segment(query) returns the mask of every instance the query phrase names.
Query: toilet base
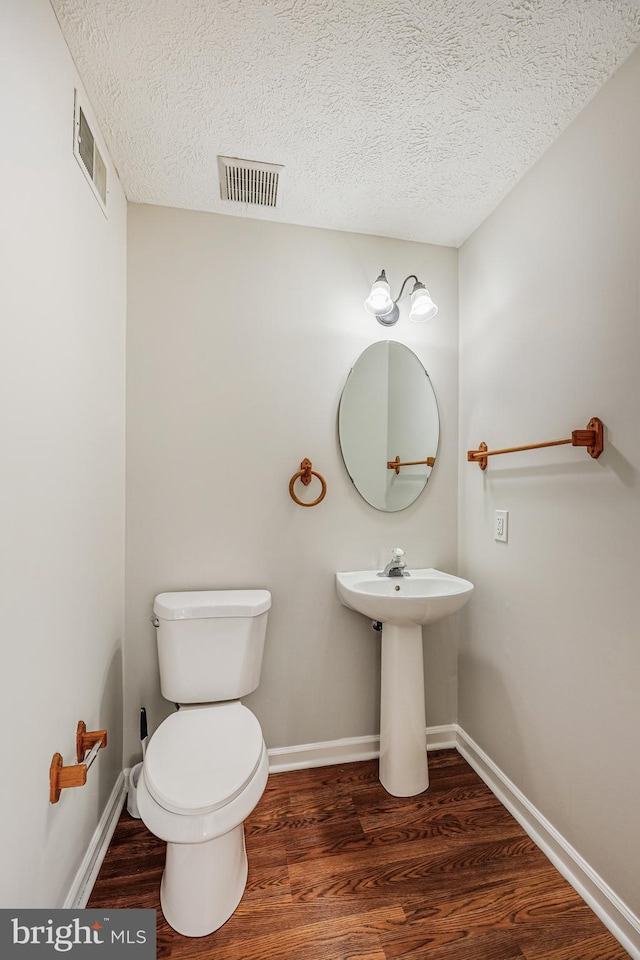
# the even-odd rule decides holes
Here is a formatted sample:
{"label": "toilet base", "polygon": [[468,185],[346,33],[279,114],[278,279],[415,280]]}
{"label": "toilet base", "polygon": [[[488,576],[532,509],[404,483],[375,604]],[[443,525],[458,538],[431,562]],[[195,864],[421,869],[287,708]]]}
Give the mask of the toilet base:
{"label": "toilet base", "polygon": [[212,840],[201,843],[167,843],[165,867],[161,883],[160,898],[163,913],[170,926],[180,934],[191,937],[202,937],[214,932],[228,920],[236,909],[242,897],[246,885],[248,868],[243,823],[229,832]]}

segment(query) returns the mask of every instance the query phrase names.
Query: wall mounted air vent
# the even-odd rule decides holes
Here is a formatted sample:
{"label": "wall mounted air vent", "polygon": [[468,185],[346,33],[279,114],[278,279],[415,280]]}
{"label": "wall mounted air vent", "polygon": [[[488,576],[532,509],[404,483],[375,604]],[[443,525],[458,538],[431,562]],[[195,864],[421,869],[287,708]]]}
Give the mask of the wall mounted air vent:
{"label": "wall mounted air vent", "polygon": [[74,103],[74,129],[73,152],[101,207],[106,216],[107,190],[107,169],[99,150],[85,113],[79,101],[78,92],[75,90]]}
{"label": "wall mounted air vent", "polygon": [[221,199],[276,208],[279,204],[279,180],[283,166],[230,157],[218,156],[218,164]]}

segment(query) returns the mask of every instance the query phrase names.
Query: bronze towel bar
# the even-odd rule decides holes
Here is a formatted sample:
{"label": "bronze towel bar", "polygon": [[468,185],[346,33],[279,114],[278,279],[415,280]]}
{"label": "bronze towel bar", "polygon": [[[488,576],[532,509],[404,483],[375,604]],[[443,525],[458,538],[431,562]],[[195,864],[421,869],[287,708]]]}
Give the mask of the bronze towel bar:
{"label": "bronze towel bar", "polygon": [[478,464],[482,470],[486,469],[489,456],[504,454],[566,444],[570,444],[574,446],[587,447],[587,451],[592,458],[598,458],[604,450],[603,423],[598,417],[590,419],[586,429],[573,430],[571,437],[564,439],[492,450],[488,450],[486,443],[482,442],[477,450],[468,450],[467,455],[467,460]]}
{"label": "bronze towel bar", "polygon": [[425,460],[415,461],[401,462],[399,456],[396,456],[395,460],[387,462],[387,469],[394,469],[396,474],[399,474],[401,467],[415,465],[426,465],[430,467],[433,467],[435,463],[435,457],[429,457]]}

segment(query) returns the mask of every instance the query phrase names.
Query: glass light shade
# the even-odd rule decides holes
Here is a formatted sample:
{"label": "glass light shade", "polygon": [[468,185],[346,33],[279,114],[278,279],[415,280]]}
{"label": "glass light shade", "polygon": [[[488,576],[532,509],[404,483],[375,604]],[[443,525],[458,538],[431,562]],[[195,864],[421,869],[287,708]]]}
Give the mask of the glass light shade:
{"label": "glass light shade", "polygon": [[416,283],[411,295],[411,305],[409,315],[410,320],[418,322],[429,320],[437,314],[438,308],[433,301],[427,289],[420,283]]}
{"label": "glass light shade", "polygon": [[390,287],[383,274],[374,282],[369,296],[365,301],[364,305],[366,310],[371,314],[377,317],[381,316],[385,316],[393,310],[394,304],[391,296]]}

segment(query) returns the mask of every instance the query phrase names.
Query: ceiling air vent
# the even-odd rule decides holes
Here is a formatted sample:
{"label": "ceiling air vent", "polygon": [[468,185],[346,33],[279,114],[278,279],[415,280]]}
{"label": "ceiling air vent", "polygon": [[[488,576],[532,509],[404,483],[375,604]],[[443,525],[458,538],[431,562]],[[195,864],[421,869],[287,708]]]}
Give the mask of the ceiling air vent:
{"label": "ceiling air vent", "polygon": [[279,178],[284,166],[230,157],[218,156],[218,163],[221,197],[224,200],[277,208],[279,199]]}
{"label": "ceiling air vent", "polygon": [[91,187],[93,192],[106,216],[107,186],[107,169],[97,145],[85,113],[79,102],[78,94],[75,90],[74,105],[74,131],[73,152]]}

